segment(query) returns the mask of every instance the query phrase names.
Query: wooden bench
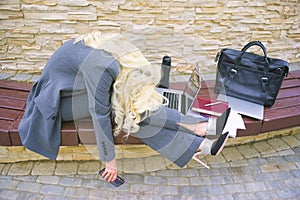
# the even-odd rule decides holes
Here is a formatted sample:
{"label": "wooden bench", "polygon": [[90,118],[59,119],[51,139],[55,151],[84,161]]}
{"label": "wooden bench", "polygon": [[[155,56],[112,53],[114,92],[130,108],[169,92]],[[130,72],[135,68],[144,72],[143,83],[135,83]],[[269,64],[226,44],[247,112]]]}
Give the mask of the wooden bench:
{"label": "wooden bench", "polygon": [[[272,107],[264,109],[264,120],[257,120],[247,117],[243,117],[246,126],[246,130],[239,130],[237,134],[238,137],[247,136],[252,136],[271,131],[298,126],[300,125],[300,70],[289,72],[289,76],[285,78],[275,103]],[[18,125],[24,112],[27,97],[29,92],[32,87],[32,84],[21,82],[2,80],[0,80],[0,146],[22,146],[22,144],[18,132]],[[89,119],[83,119],[76,122],[66,122],[62,123],[61,136],[61,146],[76,146],[80,144],[91,145],[95,144],[95,137],[91,120]],[[214,81],[202,82],[202,87],[198,95],[204,97],[210,95],[217,95],[213,93]],[[137,138],[131,136],[127,140],[123,142],[122,138],[124,134],[121,134],[115,138],[115,144],[143,144],[143,142]],[[177,87],[175,83],[173,87]]]}

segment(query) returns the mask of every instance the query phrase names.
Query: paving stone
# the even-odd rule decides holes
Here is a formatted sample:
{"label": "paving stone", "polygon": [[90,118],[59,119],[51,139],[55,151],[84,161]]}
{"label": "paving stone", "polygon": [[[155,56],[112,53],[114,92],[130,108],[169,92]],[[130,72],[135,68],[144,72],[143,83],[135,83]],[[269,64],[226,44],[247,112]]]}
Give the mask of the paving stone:
{"label": "paving stone", "polygon": [[55,175],[68,175],[77,174],[78,164],[77,162],[59,162],[56,164]]}
{"label": "paving stone", "polygon": [[277,171],[279,172],[274,172],[270,174],[274,177],[275,180],[284,180],[288,179],[293,178],[293,176],[290,171]]}
{"label": "paving stone", "polygon": [[177,170],[164,170],[156,172],[156,175],[159,176],[167,177],[172,176],[177,176],[178,175]]}
{"label": "paving stone", "polygon": [[211,200],[234,200],[234,197],[230,194],[223,194],[221,195],[215,195],[209,198]]}
{"label": "paving stone", "polygon": [[31,162],[22,162],[18,163],[14,163],[11,167],[8,173],[10,175],[29,175],[32,169],[33,165],[33,163]]}
{"label": "paving stone", "polygon": [[187,185],[189,184],[189,180],[188,178],[178,177],[169,177],[171,178],[167,178],[167,181],[168,185]]}
{"label": "paving stone", "polygon": [[219,175],[221,176],[217,176],[211,177],[211,179],[213,184],[221,185],[224,184],[228,184],[233,183],[233,181],[231,177],[229,176],[225,176]]}
{"label": "paving stone", "polygon": [[98,161],[87,161],[83,162],[80,162],[78,166],[78,174],[98,174],[101,168],[100,169],[101,165]]}
{"label": "paving stone", "polygon": [[268,164],[267,160],[263,158],[250,158],[252,159],[248,159],[249,165],[260,166],[261,165]]}
{"label": "paving stone", "polygon": [[98,199],[96,200],[100,199],[101,200],[116,199],[115,192],[106,190],[104,189],[98,189],[96,190],[90,190],[87,196],[89,200],[90,199]]}
{"label": "paving stone", "polygon": [[284,156],[285,159],[291,162],[300,162],[300,156],[297,154],[293,155]]}
{"label": "paving stone", "polygon": [[206,169],[201,169],[199,170],[200,176],[213,176],[220,175],[221,173],[219,169],[218,168],[214,168],[208,169],[204,168]]}
{"label": "paving stone", "polygon": [[280,151],[288,149],[290,149],[290,146],[286,143],[280,138],[271,138],[273,139],[269,139],[267,142],[277,151]]}
{"label": "paving stone", "polygon": [[196,177],[191,177],[190,180],[190,184],[193,185],[199,185],[197,186],[206,185],[212,185],[213,183],[211,177],[207,176],[200,176]]}
{"label": "paving stone", "polygon": [[63,186],[64,186],[80,187],[81,186],[83,181],[81,180],[83,179],[77,178],[72,178],[66,177],[62,177],[60,180],[59,184]]}
{"label": "paving stone", "polygon": [[0,189],[15,189],[18,184],[18,181],[5,179],[0,179]]}
{"label": "paving stone", "polygon": [[254,200],[261,200],[259,199],[255,196],[255,193],[235,193],[237,194],[233,194],[234,199],[237,200],[247,200],[245,199]]}
{"label": "paving stone", "polygon": [[248,174],[243,174],[239,175],[233,175],[232,178],[235,184],[236,183],[240,183],[242,184],[246,183],[250,183],[254,182],[254,180],[253,176],[252,176]]}
{"label": "paving stone", "polygon": [[154,192],[157,194],[164,194],[169,195],[167,194],[177,195],[178,193],[178,188],[175,186],[154,186]]}
{"label": "paving stone", "polygon": [[213,185],[211,186],[203,186],[203,188],[208,194],[213,195],[219,195],[224,194],[224,191],[221,185]]}
{"label": "paving stone", "polygon": [[163,200],[163,197],[161,195],[147,194],[141,194],[138,196],[138,200]]}
{"label": "paving stone", "polygon": [[285,150],[278,152],[279,156],[293,155],[296,153],[292,150],[290,149],[286,149],[288,150]]}
{"label": "paving stone", "polygon": [[267,154],[275,153],[276,151],[271,145],[264,141],[260,142],[258,142],[253,144],[254,148],[260,153],[264,155]]}
{"label": "paving stone", "polygon": [[114,194],[114,199],[127,199],[134,200],[138,200],[138,195],[136,193],[126,192],[119,192]]}
{"label": "paving stone", "polygon": [[164,169],[166,169],[166,164],[163,158],[159,156],[151,156],[153,157],[146,158],[145,161],[145,166],[146,172],[156,171]]}
{"label": "paving stone", "polygon": [[178,172],[178,176],[183,177],[192,177],[199,176],[199,173],[197,169],[185,169],[183,170],[179,170]]}
{"label": "paving stone", "polygon": [[265,181],[264,183],[267,189],[268,190],[272,190],[274,191],[279,190],[283,188],[286,188],[287,187],[284,181],[280,180],[268,180],[270,181]]}
{"label": "paving stone", "polygon": [[267,181],[274,180],[274,178],[271,173],[260,173],[259,175],[255,176],[253,176],[254,180],[259,182],[263,182]]}
{"label": "paving stone", "polygon": [[278,199],[279,199],[279,198],[275,192],[271,191],[264,191],[260,192],[255,192],[255,197],[258,199],[263,200]]}
{"label": "paving stone", "polygon": [[44,184],[58,184],[60,179],[60,177],[58,176],[52,176],[42,175],[44,176],[39,176],[36,181],[36,182]]}
{"label": "paving stone", "polygon": [[296,137],[294,136],[296,135],[287,135],[289,136],[282,137],[282,140],[286,143],[292,148],[295,147],[300,146],[300,140]]}
{"label": "paving stone", "polygon": [[145,176],[144,181],[146,184],[157,185],[163,185],[167,183],[167,181],[165,177],[148,176],[147,176]]}
{"label": "paving stone", "polygon": [[10,200],[16,200],[20,192],[14,191],[16,190],[11,190],[1,189],[2,187],[0,186],[0,195],[1,199]]}
{"label": "paving stone", "polygon": [[0,164],[0,175],[2,171],[5,166],[5,164]]}
{"label": "paving stone", "polygon": [[238,148],[232,147],[227,148],[223,149],[222,153],[226,160],[229,161],[235,161],[244,159],[242,155],[237,149]]}
{"label": "paving stone", "polygon": [[137,193],[152,193],[153,191],[153,187],[152,185],[142,184],[131,184],[130,188],[130,192]]}
{"label": "paving stone", "polygon": [[19,182],[18,186],[17,184],[16,190],[23,191],[31,192],[36,193],[39,191],[42,186],[42,184],[37,183],[23,182]]}
{"label": "paving stone", "polygon": [[16,200],[23,200],[27,199],[25,200],[29,199],[38,200],[43,200],[44,196],[43,198],[43,195],[34,193],[24,192],[20,192]]}
{"label": "paving stone", "polygon": [[51,185],[45,184],[47,185],[43,185],[40,192],[43,194],[47,194],[48,196],[48,194],[59,195],[63,195],[64,193],[65,188],[61,186]]}
{"label": "paving stone", "polygon": [[127,159],[123,161],[123,171],[126,173],[144,173],[145,171],[145,165],[143,159],[139,158],[130,158],[132,159]]}
{"label": "paving stone", "polygon": [[255,182],[253,183],[246,183],[244,184],[246,192],[253,192],[262,191],[266,190],[266,187],[263,182]]}
{"label": "paving stone", "polygon": [[228,184],[222,185],[224,193],[227,194],[242,193],[244,193],[246,191],[244,185],[242,184],[230,183],[232,184]]}
{"label": "paving stone", "polygon": [[76,198],[62,196],[56,195],[52,195],[46,194],[48,195],[43,195],[45,196],[43,200],[85,200],[88,198],[82,199],[83,198],[78,198],[74,199]]}
{"label": "paving stone", "polygon": [[300,179],[294,178],[292,178],[284,181],[287,187],[292,188],[300,188]]}
{"label": "paving stone", "polygon": [[104,180],[97,180],[90,179],[86,180],[83,180],[81,187],[90,188],[96,189],[98,188],[102,188],[106,186],[106,182],[105,184]]}
{"label": "paving stone", "polygon": [[37,178],[37,176],[12,176],[13,181],[14,180],[21,181],[31,182],[35,182]]}
{"label": "paving stone", "polygon": [[256,149],[249,145],[240,145],[242,146],[238,146],[237,148],[244,158],[245,157],[247,159],[257,157],[261,156],[260,155],[258,151]]}
{"label": "paving stone", "polygon": [[[205,161],[206,159],[208,165],[214,166],[218,166],[223,163],[226,163],[226,160],[223,154],[223,152],[225,149],[222,152],[222,154],[220,154],[217,156],[209,156],[205,157]],[[200,161],[202,161],[205,162],[202,160]],[[200,165],[199,163],[198,165]]]}
{"label": "paving stone", "polygon": [[290,198],[294,198],[299,197],[300,194],[299,189],[300,188],[293,188],[295,189],[288,188],[284,188],[278,191],[276,191],[276,193],[279,197],[280,198],[286,199]]}
{"label": "paving stone", "polygon": [[119,175],[122,176],[125,181],[129,183],[143,183],[144,181],[144,176],[140,174],[127,174],[123,175]]}
{"label": "paving stone", "polygon": [[230,166],[234,167],[237,166],[249,166],[248,160],[238,160],[236,161],[230,162]]}
{"label": "paving stone", "polygon": [[33,175],[53,175],[55,170],[56,163],[52,161],[43,161],[39,162],[35,162],[31,173]]}
{"label": "paving stone", "polygon": [[86,198],[86,195],[87,197],[89,191],[87,190],[89,189],[83,188],[77,188],[69,187],[65,189],[64,197],[65,196],[69,197],[82,198]]}
{"label": "paving stone", "polygon": [[300,169],[295,169],[297,170],[291,170],[291,172],[289,172],[293,175],[292,176],[299,178],[300,178]]}

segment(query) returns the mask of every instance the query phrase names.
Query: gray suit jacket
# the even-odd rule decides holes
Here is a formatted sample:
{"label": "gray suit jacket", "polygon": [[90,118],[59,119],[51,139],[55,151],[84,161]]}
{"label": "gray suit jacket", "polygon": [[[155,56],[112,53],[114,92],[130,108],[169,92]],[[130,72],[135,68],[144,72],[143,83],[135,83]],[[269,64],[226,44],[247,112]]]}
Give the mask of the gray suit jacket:
{"label": "gray suit jacket", "polygon": [[[115,156],[114,146],[110,116],[111,111],[110,100],[110,92],[112,83],[116,79],[119,68],[119,64],[110,53],[101,50],[97,50],[86,46],[81,42],[74,44],[72,39],[61,46],[52,56],[46,65],[40,78],[33,87],[28,97],[24,116],[19,126],[19,132],[23,145],[27,148],[51,159],[56,159],[61,141],[60,130],[61,126],[60,99],[64,93],[64,97],[86,93],[94,98],[89,98],[89,110],[93,120],[97,142],[99,148],[100,158],[107,161],[112,160]],[[73,113],[76,118],[76,108],[80,106],[80,102],[73,102]]]}

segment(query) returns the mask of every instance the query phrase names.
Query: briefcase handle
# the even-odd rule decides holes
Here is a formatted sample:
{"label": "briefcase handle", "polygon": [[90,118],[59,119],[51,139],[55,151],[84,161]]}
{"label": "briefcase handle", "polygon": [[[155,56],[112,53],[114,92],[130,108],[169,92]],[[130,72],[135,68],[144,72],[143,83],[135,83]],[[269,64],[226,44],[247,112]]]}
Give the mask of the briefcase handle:
{"label": "briefcase handle", "polygon": [[241,52],[240,56],[236,59],[236,63],[237,65],[239,64],[242,57],[249,48],[253,46],[258,46],[263,50],[265,63],[264,67],[264,71],[267,72],[269,71],[269,61],[268,61],[266,49],[264,45],[259,41],[252,41],[245,45],[241,51]]}

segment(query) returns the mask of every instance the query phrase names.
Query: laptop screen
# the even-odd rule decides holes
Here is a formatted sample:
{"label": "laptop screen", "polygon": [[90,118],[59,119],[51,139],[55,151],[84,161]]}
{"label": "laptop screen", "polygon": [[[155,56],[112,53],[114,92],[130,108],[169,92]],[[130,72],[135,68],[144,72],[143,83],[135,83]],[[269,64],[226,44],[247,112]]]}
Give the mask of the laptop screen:
{"label": "laptop screen", "polygon": [[190,77],[188,82],[187,82],[186,86],[184,90],[184,94],[183,94],[185,97],[185,104],[184,113],[186,113],[190,108],[201,87],[201,78],[200,73],[198,68],[196,67],[193,71],[193,72]]}

